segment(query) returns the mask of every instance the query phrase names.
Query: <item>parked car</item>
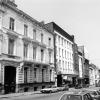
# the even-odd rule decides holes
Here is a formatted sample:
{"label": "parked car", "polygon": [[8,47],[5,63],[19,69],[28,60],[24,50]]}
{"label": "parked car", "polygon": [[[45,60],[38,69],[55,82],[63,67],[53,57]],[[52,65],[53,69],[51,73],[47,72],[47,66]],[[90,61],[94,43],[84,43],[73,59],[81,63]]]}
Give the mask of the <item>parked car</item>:
{"label": "parked car", "polygon": [[100,100],[100,91],[97,89],[87,89],[86,88],[87,92],[88,90],[91,96],[94,100]]}
{"label": "parked car", "polygon": [[78,91],[76,92],[71,92],[63,94],[59,100],[93,100],[93,99],[90,94],[91,93],[84,91],[86,92]]}
{"label": "parked car", "polygon": [[67,85],[65,85],[61,87],[57,87],[59,88],[59,91],[68,91],[69,90],[69,86]]}
{"label": "parked car", "polygon": [[77,84],[75,87],[75,89],[79,89],[82,88],[82,85]]}
{"label": "parked car", "polygon": [[52,87],[41,89],[40,92],[45,93],[53,93],[59,91],[59,88],[55,86],[52,86]]}

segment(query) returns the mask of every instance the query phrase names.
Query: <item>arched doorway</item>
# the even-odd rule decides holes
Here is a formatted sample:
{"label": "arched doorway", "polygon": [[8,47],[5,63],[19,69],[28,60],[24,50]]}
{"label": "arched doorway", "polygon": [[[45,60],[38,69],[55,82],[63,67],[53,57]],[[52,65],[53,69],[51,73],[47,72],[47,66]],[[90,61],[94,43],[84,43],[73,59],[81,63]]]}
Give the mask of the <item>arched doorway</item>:
{"label": "arched doorway", "polygon": [[5,94],[10,93],[14,93],[15,92],[16,82],[16,68],[11,66],[5,66],[4,75],[4,86]]}

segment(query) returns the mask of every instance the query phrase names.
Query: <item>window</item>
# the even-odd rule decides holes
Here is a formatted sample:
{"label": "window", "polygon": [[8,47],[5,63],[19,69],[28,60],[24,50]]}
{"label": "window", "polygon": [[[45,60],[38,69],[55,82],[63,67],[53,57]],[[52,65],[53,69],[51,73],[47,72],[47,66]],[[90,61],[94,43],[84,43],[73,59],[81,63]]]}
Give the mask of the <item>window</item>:
{"label": "window", "polygon": [[43,34],[41,34],[41,43],[43,43]]}
{"label": "window", "polygon": [[61,60],[59,60],[59,66],[61,69]]}
{"label": "window", "polygon": [[51,52],[49,52],[49,63],[51,63]]}
{"label": "window", "polygon": [[63,64],[63,70],[64,68],[64,60],[62,64]]}
{"label": "window", "polygon": [[24,68],[24,83],[27,83],[27,68]]}
{"label": "window", "polygon": [[36,30],[34,28],[33,33],[33,39],[36,40]]}
{"label": "window", "polygon": [[60,45],[60,36],[58,36],[58,41]]}
{"label": "window", "polygon": [[36,47],[33,47],[33,59],[36,59]]}
{"label": "window", "polygon": [[14,39],[10,39],[9,37],[8,48],[8,54],[11,54],[12,55],[14,51]]}
{"label": "window", "polygon": [[87,95],[85,94],[84,96],[84,100],[89,100]]}
{"label": "window", "polygon": [[44,82],[44,81],[45,69],[42,69],[42,82]]}
{"label": "window", "polygon": [[41,51],[41,61],[43,61],[44,55],[44,51],[42,49]]}
{"label": "window", "polygon": [[62,47],[64,42],[62,37],[62,39]]}
{"label": "window", "polygon": [[65,59],[66,57],[66,49],[65,51]]}
{"label": "window", "polygon": [[67,42],[67,49],[69,46],[68,47],[69,44],[67,40]]}
{"label": "window", "polygon": [[24,25],[24,35],[27,36],[28,28],[28,27],[25,23]]}
{"label": "window", "polygon": [[52,74],[52,70],[50,70],[50,81],[51,83]]}
{"label": "window", "polygon": [[69,61],[68,63],[68,72],[69,70]]}
{"label": "window", "polygon": [[60,54],[60,50],[61,50],[59,47],[59,58],[61,56]]}
{"label": "window", "polygon": [[62,43],[61,43],[63,46],[63,39],[62,37],[61,40]]}
{"label": "window", "polygon": [[51,46],[51,38],[49,38],[49,44],[47,45]]}
{"label": "window", "polygon": [[28,44],[24,44],[24,58],[27,58],[28,48]]}
{"label": "window", "polygon": [[10,22],[9,29],[14,30],[14,21],[16,21],[12,18],[10,18]]}
{"label": "window", "polygon": [[60,100],[82,100],[82,96],[78,95],[71,95],[73,94],[69,95],[71,94],[67,95],[66,94],[62,96]]}
{"label": "window", "polygon": [[38,77],[37,76],[36,74],[37,72],[37,68],[34,68],[34,78]]}
{"label": "window", "polygon": [[63,48],[62,51],[62,57],[64,57],[63,52]]}

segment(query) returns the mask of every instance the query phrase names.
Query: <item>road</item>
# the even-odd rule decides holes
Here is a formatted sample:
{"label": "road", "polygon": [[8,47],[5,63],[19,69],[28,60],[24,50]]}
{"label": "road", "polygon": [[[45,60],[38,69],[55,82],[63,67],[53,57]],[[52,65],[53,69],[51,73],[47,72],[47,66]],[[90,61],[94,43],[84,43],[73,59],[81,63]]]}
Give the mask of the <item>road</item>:
{"label": "road", "polygon": [[61,96],[62,95],[66,92],[64,91],[55,93],[47,94],[41,94],[43,93],[31,95],[26,96],[12,97],[7,98],[3,98],[0,100],[59,100],[59,99]]}
{"label": "road", "polygon": [[[59,99],[61,96],[62,95],[66,92],[70,92],[68,91],[61,91],[63,92],[50,93],[45,94],[41,93],[39,93],[28,95],[24,96],[26,95],[16,96],[18,97],[12,97],[4,98],[0,99],[1,100],[59,100]],[[74,91],[79,90],[83,90],[81,89],[70,89],[70,91],[73,91],[76,90]],[[94,88],[95,90],[95,87]]]}

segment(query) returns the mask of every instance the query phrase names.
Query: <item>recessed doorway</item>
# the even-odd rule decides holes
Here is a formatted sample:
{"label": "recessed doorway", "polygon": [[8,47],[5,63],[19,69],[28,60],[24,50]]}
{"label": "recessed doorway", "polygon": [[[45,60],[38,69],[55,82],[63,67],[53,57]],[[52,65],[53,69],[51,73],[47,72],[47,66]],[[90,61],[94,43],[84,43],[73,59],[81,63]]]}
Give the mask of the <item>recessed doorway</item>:
{"label": "recessed doorway", "polygon": [[12,93],[14,93],[16,88],[16,68],[11,66],[5,66],[4,75],[4,86],[5,94]]}

